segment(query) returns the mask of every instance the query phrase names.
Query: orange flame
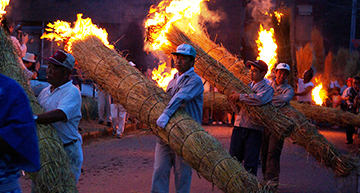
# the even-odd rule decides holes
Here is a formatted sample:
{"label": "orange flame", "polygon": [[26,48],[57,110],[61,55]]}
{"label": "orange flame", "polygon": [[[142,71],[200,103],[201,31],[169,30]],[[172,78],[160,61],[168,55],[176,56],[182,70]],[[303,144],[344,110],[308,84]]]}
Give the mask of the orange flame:
{"label": "orange flame", "polygon": [[285,14],[275,11],[274,12],[274,16],[277,18],[278,24],[281,23],[281,19],[284,15]]}
{"label": "orange flame", "polygon": [[265,12],[264,15],[269,15],[270,17],[274,17],[272,16],[276,17],[276,18],[278,22],[278,26],[280,22],[281,24],[281,18],[285,15],[283,13],[276,11],[275,11],[272,13]]}
{"label": "orange flame", "polygon": [[168,68],[167,67],[165,61],[163,64],[159,65],[158,69],[154,69],[152,72],[152,79],[156,81],[159,87],[166,91],[166,89],[169,83],[173,78],[176,73],[178,72],[176,68],[172,68],[170,72],[170,73],[164,71]]}
{"label": "orange flame", "polygon": [[7,5],[9,5],[10,0],[0,0],[0,17],[6,13],[5,9]]}
{"label": "orange flame", "polygon": [[163,0],[155,7],[151,6],[149,13],[148,18],[145,22],[145,27],[147,30],[147,41],[150,45],[152,50],[159,50],[162,45],[168,45],[169,43],[166,37],[166,34],[169,30],[172,24],[176,23],[178,24],[182,24],[193,31],[197,30],[192,26],[197,26],[198,22],[198,17],[200,16],[202,8],[201,3],[209,0],[175,0],[171,1],[167,0]]}
{"label": "orange flame", "polygon": [[[323,106],[325,101],[328,97],[327,98],[327,94],[326,90],[323,89],[323,84],[321,83],[317,85],[312,91],[311,96],[312,94],[312,99],[315,103],[316,105]],[[315,78],[315,82],[318,82],[317,78],[316,80]]]}
{"label": "orange flame", "polygon": [[70,23],[63,21],[58,20],[52,24],[50,22],[47,26],[50,28],[46,28],[47,34],[44,33],[41,37],[41,39],[46,38],[51,40],[60,41],[66,41],[66,45],[65,47],[66,51],[71,52],[72,47],[72,43],[77,40],[83,40],[89,36],[95,36],[99,38],[104,44],[106,46],[113,50],[113,45],[109,45],[107,38],[108,34],[105,29],[98,28],[95,24],[93,24],[90,18],[82,19],[82,14],[77,14],[77,19],[72,28]]}
{"label": "orange flame", "polygon": [[260,37],[256,41],[258,48],[259,53],[257,58],[255,59],[260,60],[262,60],[268,64],[268,71],[265,77],[269,77],[271,74],[271,70],[274,68],[277,61],[277,44],[275,43],[274,34],[274,30],[272,27],[268,32],[267,30],[263,28],[262,24],[260,24],[260,28],[258,33]]}

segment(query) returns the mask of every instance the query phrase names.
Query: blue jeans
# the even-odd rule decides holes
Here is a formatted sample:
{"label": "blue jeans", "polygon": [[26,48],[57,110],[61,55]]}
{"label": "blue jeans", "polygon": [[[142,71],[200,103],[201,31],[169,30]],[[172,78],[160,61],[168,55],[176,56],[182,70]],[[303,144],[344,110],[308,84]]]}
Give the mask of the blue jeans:
{"label": "blue jeans", "polygon": [[231,137],[230,148],[229,152],[234,158],[234,156],[242,163],[244,160],[244,168],[249,172],[255,175],[256,177],[257,173],[258,163],[260,153],[262,137],[262,131],[258,130],[240,127],[235,126]]}
{"label": "blue jeans", "polygon": [[186,163],[182,157],[178,155],[167,145],[160,141],[156,142],[155,155],[154,170],[153,174],[152,181],[151,193],[169,193],[169,185],[170,173],[171,167],[174,167],[175,185],[176,193],[189,193],[190,191],[192,172],[192,168]]}
{"label": "blue jeans", "polygon": [[68,156],[70,161],[70,170],[74,176],[77,184],[77,181],[78,183],[81,172],[81,168],[83,161],[83,154],[81,145],[81,141],[78,140],[77,142],[72,145],[70,145],[66,147],[64,147],[64,149]]}

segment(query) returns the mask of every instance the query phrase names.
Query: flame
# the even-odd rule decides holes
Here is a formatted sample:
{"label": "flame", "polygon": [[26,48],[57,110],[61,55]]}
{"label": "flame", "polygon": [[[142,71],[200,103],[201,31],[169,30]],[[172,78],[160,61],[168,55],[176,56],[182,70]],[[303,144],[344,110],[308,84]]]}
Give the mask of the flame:
{"label": "flame", "polygon": [[262,60],[268,64],[268,71],[265,77],[269,77],[271,74],[271,70],[274,68],[277,61],[277,44],[275,43],[274,34],[274,30],[272,27],[268,32],[267,30],[263,28],[262,24],[260,24],[260,28],[258,33],[260,37],[256,41],[258,48],[259,54],[257,58],[255,59],[260,60]]}
{"label": "flame", "polygon": [[159,65],[158,69],[154,69],[152,72],[152,79],[156,81],[159,87],[161,87],[165,92],[169,82],[173,79],[174,75],[179,71],[175,68],[172,68],[170,72],[170,73],[164,71],[168,68],[167,67],[165,61],[163,64]]}
{"label": "flame", "polygon": [[[327,95],[327,93],[325,89],[323,89],[323,85],[324,84],[320,83],[314,88],[313,89],[311,95],[312,95],[312,99],[315,103],[315,104],[320,106],[324,105],[325,100],[328,98]],[[318,82],[317,78],[316,80],[315,78],[315,82]]]}
{"label": "flame", "polygon": [[6,13],[5,9],[7,5],[9,5],[10,0],[0,0],[0,4],[1,2],[0,7],[0,17]]}
{"label": "flame", "polygon": [[150,45],[153,50],[159,50],[162,45],[168,45],[169,43],[166,37],[166,34],[169,30],[172,24],[177,23],[181,23],[186,25],[190,30],[195,31],[197,30],[192,26],[197,26],[198,18],[201,13],[201,2],[209,0],[175,0],[171,1],[167,0],[163,0],[155,7],[151,6],[149,13],[148,18],[145,22],[145,27],[147,30],[147,41]]}
{"label": "flame", "polygon": [[276,17],[276,18],[278,22],[278,26],[280,22],[281,24],[281,18],[285,15],[283,13],[276,11],[272,12],[274,13],[265,12],[262,14],[267,15],[271,16],[269,17],[274,17],[272,16]]}
{"label": "flame", "polygon": [[284,15],[285,14],[275,11],[274,12],[274,16],[277,18],[278,24],[281,23],[281,19]]}
{"label": "flame", "polygon": [[98,37],[104,44],[106,46],[113,50],[113,45],[110,45],[107,39],[108,34],[105,29],[98,28],[95,24],[93,24],[90,18],[83,19],[81,14],[77,14],[77,19],[72,28],[70,22],[62,21],[58,20],[52,24],[50,23],[46,26],[50,27],[45,29],[48,33],[41,36],[41,39],[45,38],[56,41],[65,41],[66,45],[65,47],[66,51],[71,52],[72,43],[77,40],[83,40],[87,37],[92,35]]}

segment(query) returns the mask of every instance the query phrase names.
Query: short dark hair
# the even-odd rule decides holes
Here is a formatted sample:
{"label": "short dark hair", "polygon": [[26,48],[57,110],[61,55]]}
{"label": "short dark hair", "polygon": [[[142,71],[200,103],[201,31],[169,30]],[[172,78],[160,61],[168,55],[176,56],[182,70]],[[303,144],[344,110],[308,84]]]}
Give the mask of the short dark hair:
{"label": "short dark hair", "polygon": [[355,80],[360,81],[360,77],[359,76],[355,76],[353,79]]}

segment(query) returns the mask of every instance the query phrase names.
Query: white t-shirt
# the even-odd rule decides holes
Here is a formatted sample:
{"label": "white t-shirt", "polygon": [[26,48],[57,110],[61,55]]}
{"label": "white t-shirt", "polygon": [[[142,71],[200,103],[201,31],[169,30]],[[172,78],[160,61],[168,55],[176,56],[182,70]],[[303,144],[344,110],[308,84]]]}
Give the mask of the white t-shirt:
{"label": "white t-shirt", "polygon": [[60,121],[52,124],[56,129],[59,137],[62,141],[65,144],[77,139],[82,142],[81,136],[78,131],[78,126],[80,122],[81,116],[81,97],[80,92],[72,83],[72,81],[70,81],[57,88],[52,92],[50,90],[51,85],[43,89],[38,96],[38,100],[40,104],[45,110],[46,112],[58,109],[62,110],[66,115],[68,121]]}
{"label": "white t-shirt", "polygon": [[[305,84],[303,79],[299,78],[298,81],[298,87],[297,92],[300,93],[304,91],[305,91],[305,89],[309,86],[314,87],[314,84],[311,82],[309,82]],[[309,93],[304,96],[297,96],[297,100],[299,101],[306,102],[311,102],[312,99],[311,94],[311,90]]]}

